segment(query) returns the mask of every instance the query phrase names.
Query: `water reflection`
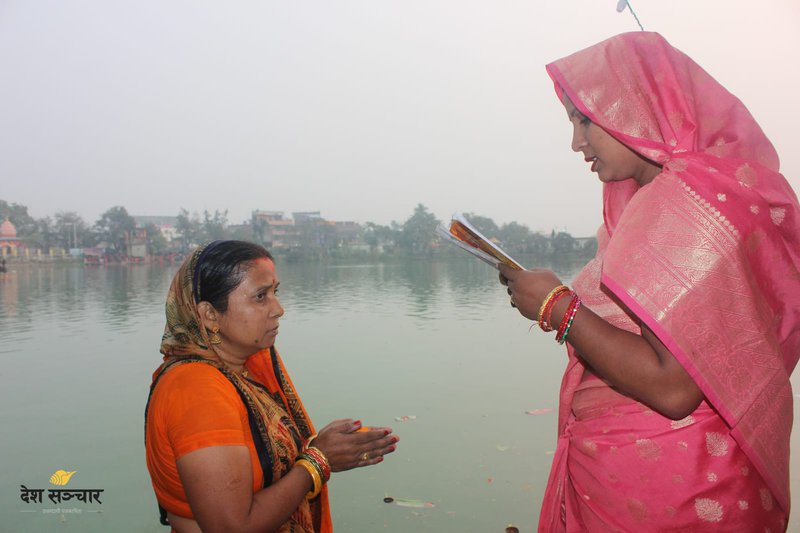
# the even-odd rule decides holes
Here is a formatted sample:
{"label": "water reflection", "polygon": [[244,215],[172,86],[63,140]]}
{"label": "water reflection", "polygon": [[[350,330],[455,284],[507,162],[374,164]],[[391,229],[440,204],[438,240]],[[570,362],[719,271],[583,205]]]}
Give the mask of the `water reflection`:
{"label": "water reflection", "polygon": [[466,262],[460,261],[440,262],[409,261],[388,264],[378,263],[357,265],[335,266],[320,264],[277,264],[281,281],[281,297],[290,312],[313,310],[320,311],[334,311],[354,308],[368,309],[382,316],[388,316],[399,312],[419,319],[432,319],[438,316],[443,302],[458,306],[466,316],[477,317],[489,298],[502,291],[498,284],[496,271],[488,266],[476,261]]}
{"label": "water reflection", "polygon": [[[334,516],[338,531],[493,531],[509,521],[533,524],[550,457],[545,452],[551,447],[555,417],[526,417],[524,410],[554,404],[564,355],[551,339],[527,333],[528,323],[512,310],[495,271],[477,261],[430,262],[421,260],[383,264],[335,265],[278,263],[282,299],[287,311],[278,345],[311,414],[320,424],[344,416],[360,417],[374,424],[393,424],[404,440],[402,451],[378,469],[343,474],[334,481]],[[12,530],[106,531],[116,529],[110,524],[126,524],[126,530],[160,532],[142,453],[142,414],[150,376],[160,360],[158,346],[164,322],[164,298],[177,265],[134,265],[109,267],[37,266],[19,269],[0,283],[0,371],[4,379],[0,402],[19,407],[0,411],[0,449],[15,461],[0,461],[0,477],[13,486],[23,482],[35,487],[47,469],[77,470],[84,481],[105,488],[109,497],[103,508],[110,523],[84,515],[63,524],[43,518],[33,524],[14,497],[0,499],[0,515],[12,518],[2,527]],[[398,497],[417,497],[437,502],[437,508],[417,516],[381,503],[386,490]],[[415,415],[413,422],[396,422],[394,416]],[[437,479],[428,479],[433,471],[441,472]]]}

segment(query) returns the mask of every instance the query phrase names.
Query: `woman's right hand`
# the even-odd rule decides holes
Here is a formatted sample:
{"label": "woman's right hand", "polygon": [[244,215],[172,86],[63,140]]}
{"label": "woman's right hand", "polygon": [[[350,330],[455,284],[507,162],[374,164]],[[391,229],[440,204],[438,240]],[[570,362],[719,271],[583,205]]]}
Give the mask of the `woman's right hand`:
{"label": "woman's right hand", "polygon": [[361,422],[350,419],[340,419],[332,422],[320,430],[310,445],[319,449],[327,458],[333,472],[337,472],[376,464],[382,461],[384,455],[395,451],[399,437],[392,434],[392,429],[388,427],[372,427],[364,431],[357,431],[362,428]]}
{"label": "woman's right hand", "polygon": [[561,284],[559,278],[550,270],[545,269],[515,270],[500,264],[500,282],[508,287],[507,291],[511,299],[512,304],[522,315],[531,320],[537,320],[539,311],[544,299],[550,291]]}

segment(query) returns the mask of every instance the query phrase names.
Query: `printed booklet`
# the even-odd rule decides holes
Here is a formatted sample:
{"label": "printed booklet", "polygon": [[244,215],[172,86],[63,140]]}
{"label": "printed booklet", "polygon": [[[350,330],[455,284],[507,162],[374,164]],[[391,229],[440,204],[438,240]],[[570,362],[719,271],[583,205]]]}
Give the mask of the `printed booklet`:
{"label": "printed booklet", "polygon": [[463,249],[496,268],[502,263],[516,270],[524,270],[523,266],[500,248],[485,237],[459,212],[453,215],[449,223],[443,222],[436,228],[436,232],[442,239]]}

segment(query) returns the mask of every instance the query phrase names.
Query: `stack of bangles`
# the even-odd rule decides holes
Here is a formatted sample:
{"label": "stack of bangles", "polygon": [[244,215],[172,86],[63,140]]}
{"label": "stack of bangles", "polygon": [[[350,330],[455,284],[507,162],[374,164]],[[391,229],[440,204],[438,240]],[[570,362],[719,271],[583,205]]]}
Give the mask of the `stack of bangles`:
{"label": "stack of bangles", "polygon": [[581,301],[577,294],[564,285],[559,285],[548,294],[543,301],[538,314],[537,321],[541,329],[546,332],[553,331],[552,312],[557,302],[563,297],[568,295],[571,296],[571,300],[557,330],[556,340],[559,344],[563,344],[566,340],[571,326],[574,320],[576,314],[581,305]]}
{"label": "stack of bangles", "polygon": [[315,447],[310,446],[306,446],[296,459],[295,464],[305,469],[311,477],[313,481],[313,488],[306,495],[306,499],[310,500],[318,496],[323,486],[330,478],[331,472],[331,468],[329,463],[322,451]]}

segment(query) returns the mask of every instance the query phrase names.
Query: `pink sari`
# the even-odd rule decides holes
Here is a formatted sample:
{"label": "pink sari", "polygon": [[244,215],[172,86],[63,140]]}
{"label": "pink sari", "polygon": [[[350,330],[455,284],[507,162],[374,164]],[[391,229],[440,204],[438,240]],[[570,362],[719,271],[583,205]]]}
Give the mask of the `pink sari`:
{"label": "pink sari", "polygon": [[651,329],[686,369],[707,398],[688,418],[674,422],[616,391],[589,373],[571,346],[560,397],[559,442],[541,512],[539,531],[713,530],[718,531],[785,530],[789,509],[789,438],[793,415],[789,377],[800,356],[800,209],[795,195],[779,171],[778,155],[745,107],[688,57],[672,47],[658,34],[641,32],[620,35],[548,65],[549,75],[582,113],[634,151],[663,166],[663,172],[644,188],[629,180],[604,186],[604,226],[600,229],[598,254],[572,284],[587,306],[614,325],[638,333],[637,320]]}

